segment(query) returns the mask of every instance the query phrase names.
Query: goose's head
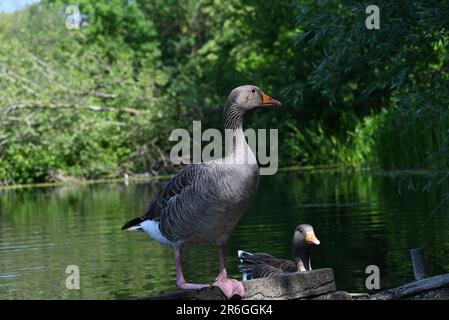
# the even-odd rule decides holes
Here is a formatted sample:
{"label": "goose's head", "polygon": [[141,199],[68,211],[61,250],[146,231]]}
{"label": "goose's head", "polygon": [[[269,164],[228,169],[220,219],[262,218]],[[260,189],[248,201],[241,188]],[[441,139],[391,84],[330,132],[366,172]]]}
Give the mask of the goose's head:
{"label": "goose's head", "polygon": [[295,229],[294,238],[294,244],[305,246],[309,246],[313,244],[318,245],[320,244],[320,242],[315,235],[314,230],[312,226],[308,224],[301,224]]}
{"label": "goose's head", "polygon": [[268,107],[278,107],[282,105],[280,102],[272,98],[266,94],[257,87],[252,85],[245,85],[233,89],[228,98],[227,105],[232,107],[236,109],[240,109],[245,113],[252,110],[257,108]]}
{"label": "goose's head", "polygon": [[310,247],[313,245],[319,245],[320,241],[316,237],[312,226],[308,224],[301,224],[296,228],[294,233],[292,247],[293,245],[293,252],[294,258],[298,266],[299,270],[303,271],[307,270],[311,270],[310,259]]}

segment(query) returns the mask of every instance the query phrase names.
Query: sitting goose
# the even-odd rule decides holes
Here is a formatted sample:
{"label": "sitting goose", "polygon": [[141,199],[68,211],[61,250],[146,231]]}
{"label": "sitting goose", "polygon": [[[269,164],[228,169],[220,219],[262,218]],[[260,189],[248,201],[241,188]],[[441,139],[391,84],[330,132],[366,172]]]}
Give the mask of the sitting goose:
{"label": "sitting goose", "polygon": [[287,273],[291,273],[299,271],[307,271],[312,270],[310,262],[310,248],[312,244],[319,245],[320,241],[316,237],[312,226],[308,224],[300,224],[295,230],[292,242],[294,261],[280,259],[265,253],[254,253],[254,254],[240,250],[238,252],[238,256],[241,262],[240,269],[243,274],[243,280],[248,280],[272,276]]}
{"label": "sitting goose", "polygon": [[232,90],[225,106],[222,121],[225,131],[232,134],[233,139],[226,139],[226,156],[223,158],[189,165],[170,180],[150,203],[144,215],[128,222],[121,228],[132,231],[143,231],[149,233],[154,240],[173,247],[175,252],[176,279],[178,287],[184,289],[200,289],[210,285],[186,283],[182,270],[182,254],[184,248],[212,241],[216,242],[219,248],[220,272],[213,285],[218,286],[228,299],[234,295],[243,296],[244,292],[243,285],[239,281],[228,278],[225,266],[225,250],[228,238],[255,195],[258,187],[259,169],[255,156],[246,142],[243,130],[243,118],[249,112],[260,107],[282,106],[280,102],[271,98],[256,87],[251,85],[245,85]]}

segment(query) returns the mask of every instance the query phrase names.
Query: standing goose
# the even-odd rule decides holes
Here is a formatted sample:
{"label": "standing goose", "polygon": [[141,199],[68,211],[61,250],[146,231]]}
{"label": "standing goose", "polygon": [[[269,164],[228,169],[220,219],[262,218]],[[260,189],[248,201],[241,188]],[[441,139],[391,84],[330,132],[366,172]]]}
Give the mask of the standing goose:
{"label": "standing goose", "polygon": [[174,247],[177,286],[182,289],[200,289],[211,285],[187,283],[184,278],[182,270],[182,254],[184,248],[212,241],[216,242],[219,248],[220,272],[213,285],[218,286],[228,299],[234,295],[243,296],[244,292],[243,285],[239,281],[228,278],[225,266],[226,241],[254,197],[258,188],[259,168],[255,156],[246,142],[243,130],[243,118],[249,112],[260,107],[281,106],[280,102],[271,98],[256,87],[251,85],[234,88],[229,95],[222,118],[223,128],[227,133],[232,133],[232,139],[225,139],[226,143],[225,147],[226,153],[224,158],[189,165],[170,180],[150,202],[148,208],[143,216],[131,220],[122,227],[123,230],[148,232],[155,241]]}
{"label": "standing goose", "polygon": [[241,262],[240,269],[243,274],[243,280],[248,280],[272,276],[281,274],[312,270],[310,262],[310,249],[312,244],[319,245],[320,241],[316,237],[312,226],[308,224],[300,224],[295,230],[292,243],[293,251],[294,261],[279,259],[271,255],[264,253],[254,253],[254,254],[240,250],[238,252],[238,256]]}

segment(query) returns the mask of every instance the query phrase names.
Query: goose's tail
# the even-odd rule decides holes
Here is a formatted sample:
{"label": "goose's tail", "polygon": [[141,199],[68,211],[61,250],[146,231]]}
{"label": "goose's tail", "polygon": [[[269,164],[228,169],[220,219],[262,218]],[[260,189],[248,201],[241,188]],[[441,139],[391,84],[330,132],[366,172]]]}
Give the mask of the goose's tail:
{"label": "goose's tail", "polygon": [[131,220],[122,226],[122,230],[131,231],[145,231],[142,229],[141,222],[143,222],[143,219],[139,217],[136,218]]}
{"label": "goose's tail", "polygon": [[242,263],[254,254],[241,250],[238,250],[238,257],[241,263]]}
{"label": "goose's tail", "polygon": [[252,275],[254,266],[254,262],[251,260],[251,256],[253,256],[253,254],[242,250],[238,250],[237,254],[240,261],[239,269],[242,273],[242,280],[245,281],[252,279]]}

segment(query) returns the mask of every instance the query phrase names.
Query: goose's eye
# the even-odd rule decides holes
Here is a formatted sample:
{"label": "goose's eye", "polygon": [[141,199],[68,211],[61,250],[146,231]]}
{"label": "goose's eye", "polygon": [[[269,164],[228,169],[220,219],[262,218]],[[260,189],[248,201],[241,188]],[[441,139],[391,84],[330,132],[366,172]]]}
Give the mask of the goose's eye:
{"label": "goose's eye", "polygon": [[252,89],[252,93],[255,93],[255,89]]}

